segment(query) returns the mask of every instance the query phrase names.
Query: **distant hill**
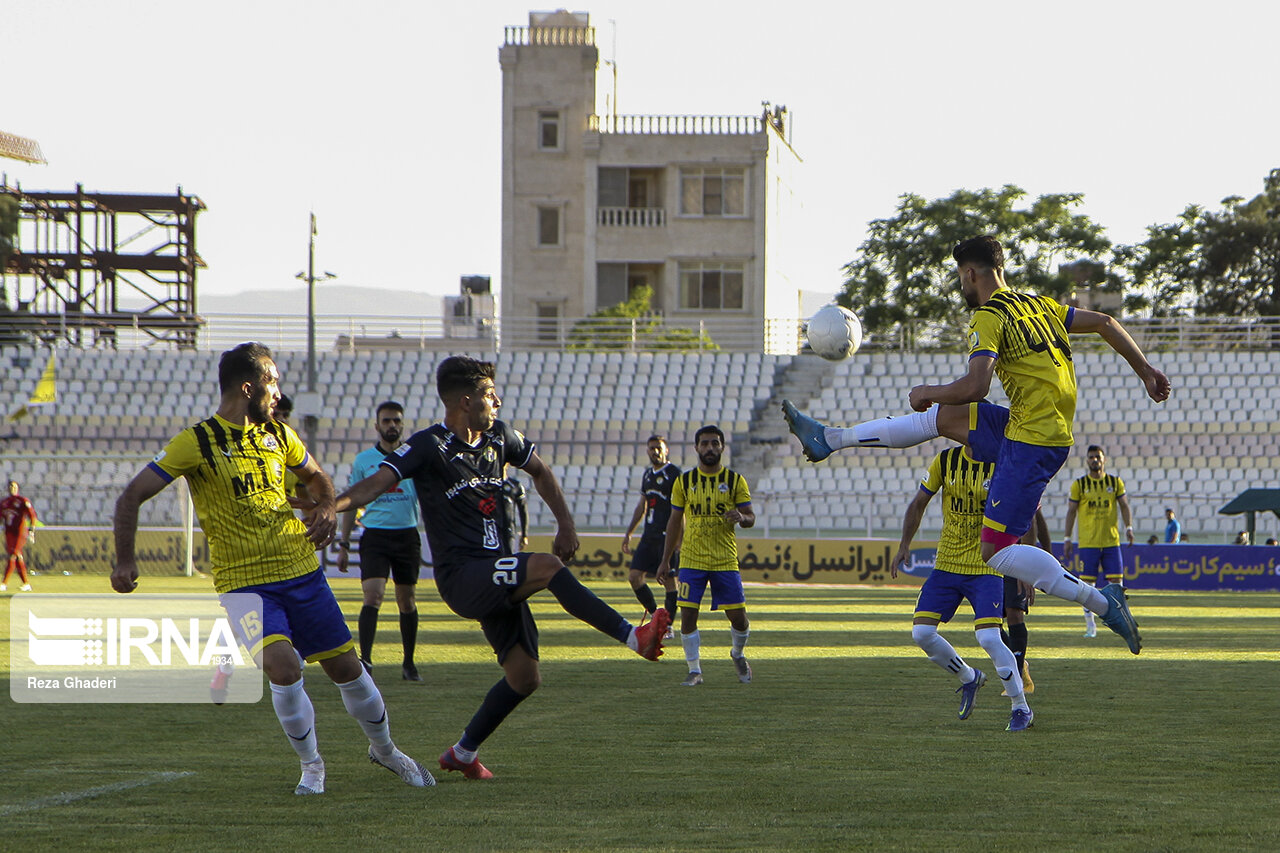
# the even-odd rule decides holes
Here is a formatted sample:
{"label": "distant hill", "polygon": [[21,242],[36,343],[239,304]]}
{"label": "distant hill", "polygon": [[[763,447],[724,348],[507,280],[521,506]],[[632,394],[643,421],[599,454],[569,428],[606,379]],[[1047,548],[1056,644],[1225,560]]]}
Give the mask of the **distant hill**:
{"label": "distant hill", "polygon": [[[425,293],[378,288],[323,284],[316,287],[316,315],[430,316],[437,317],[443,314],[444,297]],[[231,295],[197,295],[197,307],[200,314],[245,314],[273,316],[307,316],[307,289],[302,287],[297,289],[248,291]]]}

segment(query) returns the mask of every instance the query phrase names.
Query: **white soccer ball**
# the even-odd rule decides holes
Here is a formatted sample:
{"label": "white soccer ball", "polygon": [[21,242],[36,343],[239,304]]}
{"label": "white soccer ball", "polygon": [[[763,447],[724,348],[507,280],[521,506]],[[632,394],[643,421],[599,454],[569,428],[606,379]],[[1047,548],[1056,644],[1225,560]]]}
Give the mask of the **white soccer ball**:
{"label": "white soccer ball", "polygon": [[806,334],[811,349],[818,355],[827,360],[836,361],[842,360],[854,354],[859,348],[863,339],[863,328],[859,319],[852,311],[831,302],[819,309],[808,322]]}

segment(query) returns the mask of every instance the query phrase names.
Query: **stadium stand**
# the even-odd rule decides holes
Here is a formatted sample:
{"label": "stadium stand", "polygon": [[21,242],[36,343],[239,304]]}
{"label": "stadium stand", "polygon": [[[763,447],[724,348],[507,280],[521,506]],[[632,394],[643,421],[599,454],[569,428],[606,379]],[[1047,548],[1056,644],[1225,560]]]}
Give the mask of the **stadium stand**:
{"label": "stadium stand", "polygon": [[[717,421],[730,437],[729,464],[748,475],[764,531],[894,535],[915,485],[941,441],[904,451],[843,452],[817,467],[803,461],[781,422],[776,405],[784,395],[827,423],[843,424],[906,411],[906,392],[913,384],[951,380],[964,365],[955,353],[864,353],[834,365],[812,357],[732,353],[592,353],[548,350],[473,354],[497,360],[504,416],[530,435],[558,473],[583,530],[621,530],[630,518],[645,438],[654,432],[668,435],[677,464],[692,463],[689,440],[700,424]],[[1240,523],[1216,511],[1246,486],[1280,486],[1280,360],[1265,350],[1164,352],[1153,358],[1173,379],[1174,394],[1164,406],[1151,405],[1125,364],[1109,352],[1082,352],[1075,357],[1081,388],[1073,456],[1046,494],[1044,509],[1055,536],[1060,535],[1070,481],[1083,472],[1083,448],[1098,442],[1109,452],[1109,468],[1126,480],[1140,536],[1163,530],[1163,507],[1175,506],[1186,530],[1206,541],[1230,541]],[[58,401],[2,428],[0,475],[18,478],[48,523],[108,526],[118,491],[170,436],[216,407],[216,352],[58,350]],[[318,354],[317,367],[323,402],[314,452],[342,487],[353,455],[370,441],[370,412],[388,397],[402,401],[412,429],[429,425],[440,411],[433,386],[438,352],[408,350]],[[44,368],[48,351],[0,349],[0,399],[9,414],[23,404]],[[283,390],[293,394],[305,387],[306,352],[279,353]],[[176,496],[144,506],[143,525],[180,525],[182,506]],[[540,501],[533,500],[530,519],[534,529],[549,529],[552,519]],[[924,531],[937,530],[938,516],[926,516]],[[996,386],[993,401],[1005,402]]]}

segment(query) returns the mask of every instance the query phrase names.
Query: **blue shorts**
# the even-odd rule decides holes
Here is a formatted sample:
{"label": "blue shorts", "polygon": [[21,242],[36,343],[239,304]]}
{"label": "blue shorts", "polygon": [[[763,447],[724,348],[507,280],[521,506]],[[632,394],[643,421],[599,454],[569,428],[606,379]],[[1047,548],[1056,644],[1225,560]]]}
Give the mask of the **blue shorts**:
{"label": "blue shorts", "polygon": [[1079,547],[1078,553],[1081,564],[1081,570],[1078,575],[1082,580],[1092,583],[1098,579],[1100,567],[1104,578],[1118,580],[1123,577],[1123,566],[1120,545],[1103,548],[1091,548]]}
{"label": "blue shorts", "polygon": [[969,420],[970,425],[968,434],[970,454],[975,461],[989,463],[993,463],[997,461],[1009,418],[1009,410],[1002,406],[984,402],[970,403]]}
{"label": "blue shorts", "polygon": [[950,622],[962,600],[968,600],[974,612],[976,629],[1001,625],[1003,621],[1004,603],[1004,577],[995,574],[969,575],[934,569],[923,584],[916,606],[915,617],[933,618],[942,623]]}
{"label": "blue shorts", "polygon": [[[278,641],[289,641],[300,655],[310,662],[336,657],[355,647],[344,616],[322,571],[318,569],[303,576],[287,580],[246,586],[220,598],[241,640],[256,660],[264,647]],[[256,600],[242,593],[252,593],[259,597],[261,610],[257,610],[248,603]]]}
{"label": "blue shorts", "polygon": [[699,609],[708,582],[711,586],[712,598],[712,609],[745,609],[745,594],[742,584],[740,572],[736,570],[710,571],[683,567],[679,569],[677,587],[677,602],[678,606]]}
{"label": "blue shorts", "polygon": [[983,541],[1000,541],[1001,537],[989,537],[990,533],[1003,534],[1019,539],[1031,528],[1045,488],[1067,459],[1071,447],[1053,447],[1036,445],[1005,439],[1001,447],[994,473],[989,485],[983,523]]}

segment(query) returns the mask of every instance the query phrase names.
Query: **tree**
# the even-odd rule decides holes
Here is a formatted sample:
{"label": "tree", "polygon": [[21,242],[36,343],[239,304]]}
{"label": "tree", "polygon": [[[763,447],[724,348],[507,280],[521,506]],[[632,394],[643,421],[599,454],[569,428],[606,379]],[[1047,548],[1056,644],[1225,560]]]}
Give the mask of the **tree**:
{"label": "tree", "polygon": [[627,301],[598,311],[578,322],[569,333],[566,348],[574,350],[627,350],[634,349],[675,351],[719,350],[719,346],[706,334],[691,330],[666,327],[661,318],[652,312],[653,289],[646,284],[635,288]]}
{"label": "tree", "polygon": [[901,196],[895,217],[870,222],[870,236],[859,248],[857,257],[843,268],[847,278],[836,301],[856,311],[870,332],[886,335],[898,324],[933,326],[916,342],[923,344],[953,342],[963,337],[970,312],[959,292],[950,251],[962,239],[981,234],[996,234],[1006,249],[1006,272],[1018,288],[1065,300],[1082,283],[1118,290],[1120,281],[1104,273],[1094,274],[1101,280],[1084,282],[1058,268],[1078,260],[1100,261],[1111,256],[1111,244],[1101,227],[1073,209],[1083,200],[1080,194],[1043,194],[1026,207],[1015,207],[1027,194],[1017,186],[1006,185],[999,189],[958,190],[949,197],[930,201],[912,193]]}
{"label": "tree", "polygon": [[1135,307],[1148,309],[1153,316],[1169,316],[1190,312],[1204,316],[1280,316],[1280,169],[1275,169],[1264,180],[1264,192],[1247,201],[1235,195],[1223,200],[1221,210],[1211,211],[1191,204],[1174,223],[1148,227],[1147,240],[1117,254],[1127,268],[1136,292],[1129,301]]}

